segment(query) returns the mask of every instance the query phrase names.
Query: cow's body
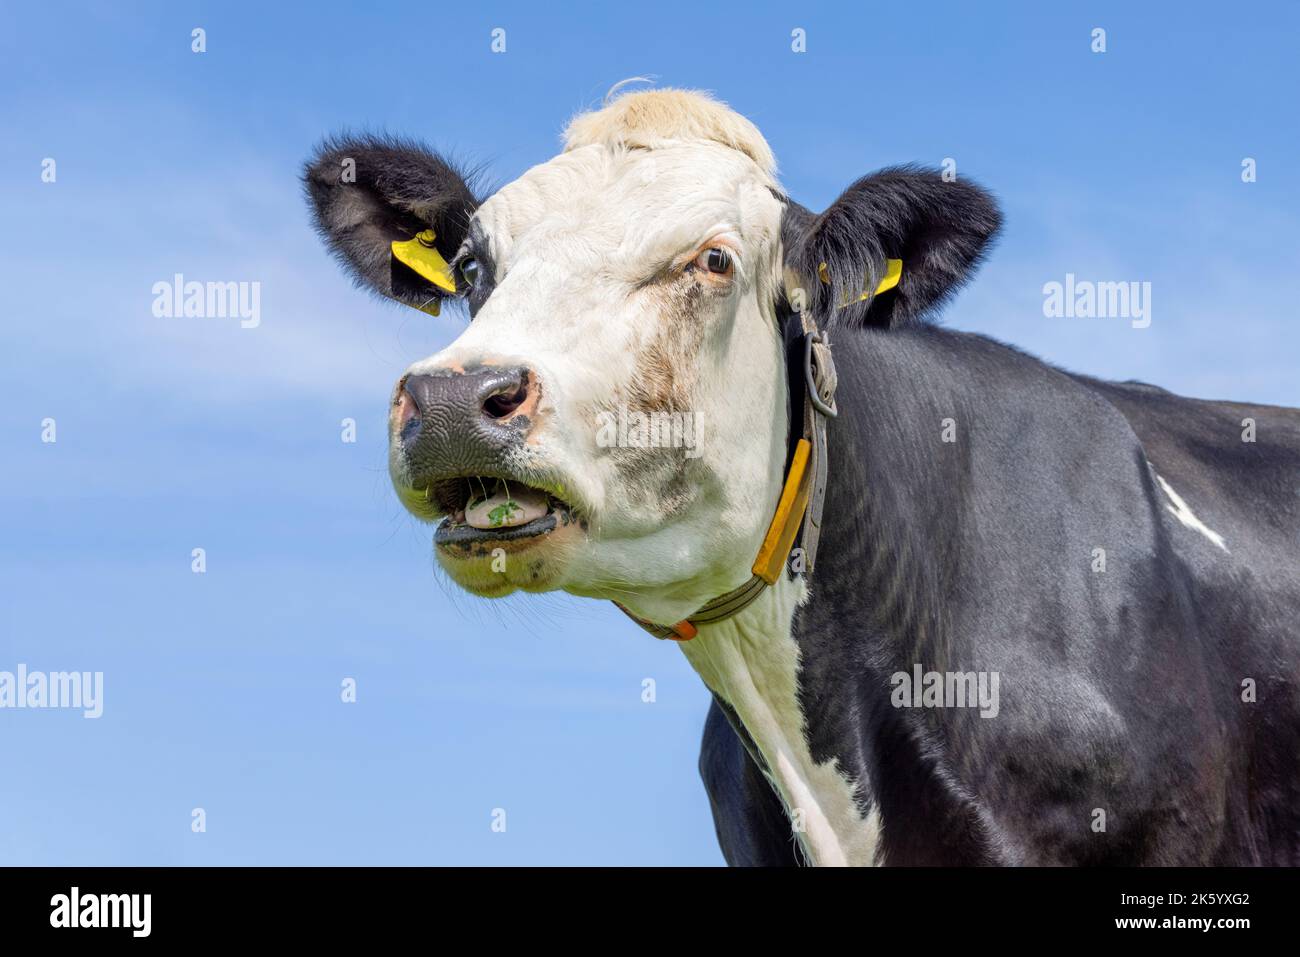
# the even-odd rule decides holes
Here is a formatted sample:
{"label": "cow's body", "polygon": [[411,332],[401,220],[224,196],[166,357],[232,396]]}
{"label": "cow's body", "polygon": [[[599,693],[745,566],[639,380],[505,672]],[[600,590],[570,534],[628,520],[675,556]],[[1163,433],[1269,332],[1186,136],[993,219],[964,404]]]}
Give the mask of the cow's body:
{"label": "cow's body", "polygon": [[[864,175],[817,215],[783,192],[769,145],[751,122],[702,94],[665,90],[624,95],[568,124],[563,152],[482,200],[447,160],[409,141],[351,136],[327,141],[304,172],[320,233],[361,286],[422,310],[463,301],[472,321],[452,344],[407,368],[390,404],[390,475],[405,507],[432,523],[438,565],[460,586],[483,597],[554,590],[617,602],[655,633],[694,639],[679,646],[716,698],[700,759],[725,854],[732,863],[1300,863],[1300,412],[1181,399],[1149,386],[1110,384],[1068,374],[987,339],[925,324],[973,273],[1002,224],[995,198],[971,181],[909,166]],[[610,422],[691,420],[691,443],[629,441]],[[829,403],[829,484],[816,545],[821,427]],[[840,379],[835,391],[819,332],[828,330]]]}
{"label": "cow's body", "polygon": [[[793,616],[803,737],[815,759],[837,763],[858,794],[863,826],[879,830],[874,860],[892,864],[1057,863],[1168,864],[1300,864],[1300,410],[1191,400],[1145,385],[1107,383],[1068,374],[980,336],[923,328],[885,333],[846,329],[835,338],[841,414],[831,425],[831,486],[821,555],[807,601]],[[706,727],[701,763],[725,856],[735,864],[790,863],[825,851],[797,852],[771,790],[716,705]],[[1000,713],[990,721],[971,709],[891,707],[891,674],[926,669],[1000,673]],[[953,442],[938,440],[945,418],[957,425]],[[1247,417],[1255,422],[1255,442],[1241,441]]]}

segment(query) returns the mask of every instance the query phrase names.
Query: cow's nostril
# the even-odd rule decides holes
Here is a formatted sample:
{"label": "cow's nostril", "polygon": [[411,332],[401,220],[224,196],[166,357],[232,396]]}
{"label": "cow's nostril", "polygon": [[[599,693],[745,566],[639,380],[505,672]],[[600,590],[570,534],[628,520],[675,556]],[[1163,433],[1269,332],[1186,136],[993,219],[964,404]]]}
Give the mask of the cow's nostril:
{"label": "cow's nostril", "polygon": [[392,412],[395,423],[399,431],[403,431],[413,423],[418,423],[420,419],[420,413],[416,402],[413,396],[403,388],[399,393]]}
{"label": "cow's nostril", "polygon": [[520,382],[517,388],[489,396],[482,404],[483,411],[490,417],[496,419],[501,419],[510,415],[522,405],[527,397],[527,384],[525,380]]}
{"label": "cow's nostril", "polygon": [[497,432],[499,427],[512,426],[507,431],[511,436],[530,425],[528,421],[516,416],[536,403],[539,393],[533,373],[525,368],[478,367],[470,371],[449,369],[408,375],[400,381],[390,412],[390,433],[406,452],[416,455],[422,447],[425,453],[436,446],[466,441],[484,431]]}

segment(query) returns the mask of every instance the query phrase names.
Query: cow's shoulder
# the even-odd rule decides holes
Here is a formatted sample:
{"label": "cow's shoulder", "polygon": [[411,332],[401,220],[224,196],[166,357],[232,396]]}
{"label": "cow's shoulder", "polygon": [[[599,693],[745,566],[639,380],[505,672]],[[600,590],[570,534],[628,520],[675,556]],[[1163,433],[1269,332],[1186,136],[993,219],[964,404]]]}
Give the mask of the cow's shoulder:
{"label": "cow's shoulder", "polygon": [[1202,502],[1201,507],[1226,513],[1226,520],[1259,530],[1274,529],[1290,533],[1300,529],[1300,498],[1294,477],[1300,474],[1300,409],[1252,403],[1190,398],[1141,382],[1110,382],[1083,376],[1073,377],[1107,400],[1124,415],[1141,443],[1152,468],[1192,503],[1192,494]]}

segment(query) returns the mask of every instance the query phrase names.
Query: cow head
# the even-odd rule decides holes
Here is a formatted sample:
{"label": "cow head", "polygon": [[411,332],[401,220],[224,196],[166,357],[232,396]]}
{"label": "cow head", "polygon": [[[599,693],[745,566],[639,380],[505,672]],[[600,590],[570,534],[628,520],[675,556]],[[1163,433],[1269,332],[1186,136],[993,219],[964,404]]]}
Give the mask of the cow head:
{"label": "cow head", "polygon": [[[332,139],[310,160],[304,176],[321,234],[360,285],[431,312],[450,299],[467,303],[470,325],[447,349],[413,364],[393,389],[390,418],[390,470],[398,495],[411,512],[437,524],[435,546],[440,565],[463,587],[482,596],[555,589],[617,600],[648,621],[674,622],[746,579],[781,490],[787,445],[787,371],[781,324],[791,302],[831,324],[896,326],[912,322],[960,283],[997,227],[997,210],[980,190],[914,169],[895,169],[860,181],[818,218],[786,199],[776,180],[772,152],[751,122],[702,94],[667,90],[629,94],[570,122],[563,152],[480,202],[471,183],[442,158],[411,142],[373,137]],[[904,259],[904,278],[892,293],[861,299],[863,289],[874,290],[890,258]]]}

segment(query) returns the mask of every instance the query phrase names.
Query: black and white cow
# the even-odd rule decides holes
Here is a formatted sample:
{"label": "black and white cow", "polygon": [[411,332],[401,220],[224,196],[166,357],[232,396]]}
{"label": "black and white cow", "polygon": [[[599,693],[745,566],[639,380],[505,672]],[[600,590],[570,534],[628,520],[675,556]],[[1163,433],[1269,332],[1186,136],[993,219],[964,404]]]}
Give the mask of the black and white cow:
{"label": "black and white cow", "polygon": [[[392,393],[391,475],[404,505],[436,526],[436,557],[453,580],[479,596],[557,589],[616,602],[650,629],[674,638],[715,696],[700,761],[724,855],[732,864],[1299,864],[1300,852],[1300,411],[1184,398],[1145,384],[1105,382],[1065,372],[983,336],[944,330],[922,321],[969,277],[1001,225],[995,201],[977,186],[908,167],[861,178],[817,216],[783,194],[768,145],[750,122],[702,94],[667,90],[629,94],[570,122],[563,152],[484,199],[442,158],[409,141],[367,137],[327,140],[304,175],[322,237],[361,285],[421,309],[462,298],[472,322],[448,348],[411,366]],[[659,443],[625,426],[671,422]],[[765,555],[779,571],[759,581]]]}

